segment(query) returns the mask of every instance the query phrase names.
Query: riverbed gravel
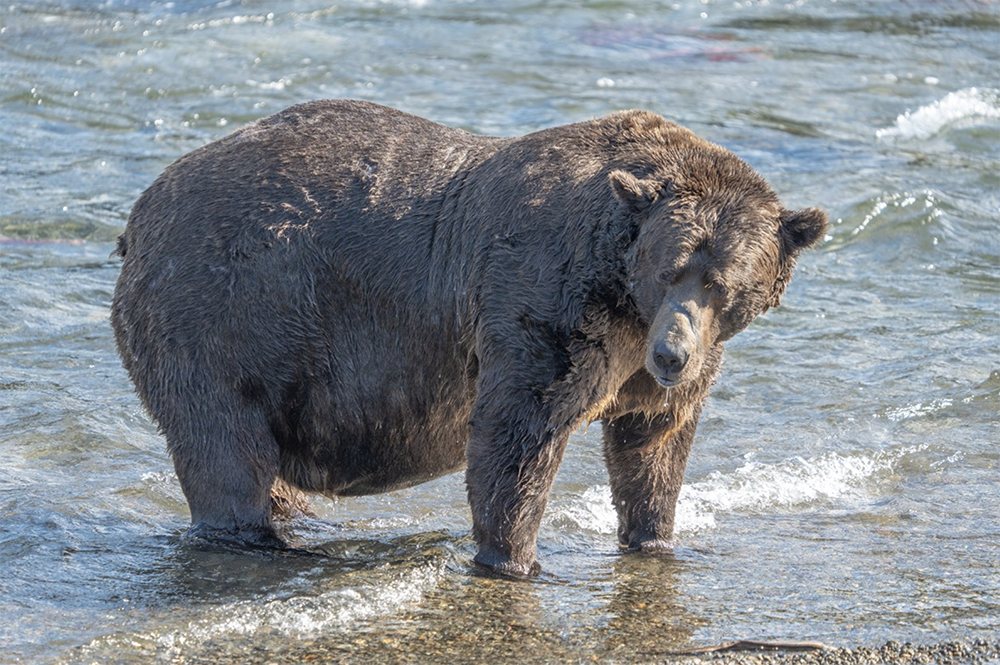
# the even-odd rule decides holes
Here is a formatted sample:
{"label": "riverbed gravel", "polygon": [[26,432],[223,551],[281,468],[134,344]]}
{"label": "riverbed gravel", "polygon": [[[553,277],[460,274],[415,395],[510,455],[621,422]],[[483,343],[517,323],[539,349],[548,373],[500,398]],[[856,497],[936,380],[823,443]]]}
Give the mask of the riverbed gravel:
{"label": "riverbed gravel", "polygon": [[[681,660],[686,665],[706,664],[717,665],[963,665],[969,664],[982,665],[992,665],[1000,663],[1000,640],[976,640],[971,642],[953,641],[924,645],[890,641],[876,647],[836,648],[799,653],[746,651],[735,653],[719,653]],[[663,662],[674,663],[670,659]]]}
{"label": "riverbed gravel", "polygon": [[[154,662],[181,665],[226,665],[238,663],[243,665],[340,664],[381,664],[462,665],[470,663],[490,665],[511,664],[598,663],[610,665],[654,664],[667,665],[1000,665],[1000,640],[951,641],[929,644],[890,641],[878,646],[861,646],[849,648],[832,648],[803,652],[776,650],[743,650],[689,655],[658,652],[642,644],[633,649],[619,647],[612,652],[601,650],[590,651],[573,642],[557,644],[536,634],[533,638],[519,639],[513,634],[489,637],[470,631],[464,635],[453,635],[442,643],[434,640],[441,635],[413,636],[409,639],[367,633],[354,635],[349,638],[300,642],[275,649],[245,644],[204,645],[194,653],[182,649],[148,654]],[[70,658],[67,662],[86,662]]]}

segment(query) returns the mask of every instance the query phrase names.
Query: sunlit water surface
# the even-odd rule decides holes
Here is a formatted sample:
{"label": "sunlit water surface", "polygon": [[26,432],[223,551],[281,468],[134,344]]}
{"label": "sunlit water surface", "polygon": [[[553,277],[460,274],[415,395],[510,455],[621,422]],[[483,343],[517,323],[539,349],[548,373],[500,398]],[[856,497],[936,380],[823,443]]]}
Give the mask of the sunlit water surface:
{"label": "sunlit water surface", "polygon": [[[811,639],[839,645],[997,637],[1000,612],[1000,321],[1000,6],[995,2],[931,1],[664,2],[234,1],[57,0],[3,5],[0,16],[0,659],[12,662],[302,662],[310,657],[457,662],[508,657],[524,662],[655,659],[668,652],[737,639]],[[730,343],[725,372],[706,408],[686,478],[672,557],[620,555],[596,424],[573,435],[540,535],[541,578],[516,584],[476,576],[461,474],[385,496],[315,503],[320,518],[295,524],[296,542],[324,557],[268,556],[195,546],[181,538],[189,516],[163,442],[142,410],[115,353],[107,310],[120,264],[108,255],[137,195],[177,156],[297,101],[346,96],[377,101],[478,133],[512,135],[632,107],[652,109],[735,151],[764,173],[790,206],[822,205],[834,221],[822,248],[803,257],[785,303]]]}

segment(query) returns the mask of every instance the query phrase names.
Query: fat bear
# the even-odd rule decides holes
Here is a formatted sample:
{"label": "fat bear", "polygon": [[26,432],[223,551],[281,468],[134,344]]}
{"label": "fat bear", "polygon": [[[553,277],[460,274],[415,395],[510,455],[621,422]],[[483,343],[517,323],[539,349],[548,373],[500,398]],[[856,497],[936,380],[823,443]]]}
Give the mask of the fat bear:
{"label": "fat bear", "polygon": [[537,573],[536,540],[547,497],[570,433],[581,423],[600,420],[621,545],[650,552],[670,547],[677,496],[703,402],[719,370],[724,343],[780,299],[799,253],[823,236],[827,218],[820,209],[786,210],[762,177],[733,154],[650,112],[628,111],[513,138],[480,137],[372,103],[324,100],[294,106],[186,155],[165,170],[136,203],[117,247],[123,262],[110,310],[117,346],[139,396],[166,439],[197,532],[280,548],[272,507],[300,491],[340,496],[387,492],[465,469],[479,564],[509,576]]}

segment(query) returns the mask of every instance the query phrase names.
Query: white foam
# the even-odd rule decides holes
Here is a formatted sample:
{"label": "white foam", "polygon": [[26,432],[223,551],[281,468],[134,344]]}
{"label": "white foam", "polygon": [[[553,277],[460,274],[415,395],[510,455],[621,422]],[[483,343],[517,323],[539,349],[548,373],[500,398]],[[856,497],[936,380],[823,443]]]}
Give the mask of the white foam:
{"label": "white foam", "polygon": [[[864,455],[845,455],[831,453],[809,460],[797,458],[774,464],[767,464],[750,461],[732,472],[713,472],[704,480],[683,486],[679,497],[675,522],[675,533],[695,532],[716,527],[716,514],[731,512],[768,512],[799,507],[823,500],[845,503],[871,496],[877,489],[878,476],[890,471],[895,463],[911,449]],[[613,506],[610,488],[605,484],[586,489],[580,496],[553,506],[549,522],[567,521],[581,529],[602,534],[614,534],[617,528],[617,517]]]}
{"label": "white foam", "polygon": [[246,80],[247,85],[261,89],[282,91],[293,82],[291,78],[282,77],[274,81],[267,82],[250,79]]}
{"label": "white foam", "polygon": [[423,597],[425,591],[436,584],[442,574],[440,569],[425,565],[380,585],[336,589],[314,596],[299,596],[265,601],[249,600],[219,606],[210,616],[192,622],[183,630],[163,635],[157,640],[160,645],[169,647],[193,640],[200,643],[219,636],[252,635],[264,631],[297,638],[316,637],[331,629],[345,627],[358,621],[391,614],[408,604],[415,603]]}
{"label": "white foam", "polygon": [[762,464],[750,460],[731,473],[714,472],[705,480],[682,488],[680,502],[690,503],[694,514],[725,512],[765,511],[798,507],[822,500],[842,500],[867,495],[872,488],[869,483],[878,473],[891,469],[894,458],[885,455],[863,456],[844,456],[833,452],[812,460],[797,458],[774,464]]}
{"label": "white foam", "polygon": [[444,572],[440,565],[425,565],[398,575],[387,581],[335,589],[312,596],[246,600],[210,607],[200,616],[173,630],[115,634],[98,638],[82,648],[83,655],[94,657],[115,651],[124,645],[140,646],[156,652],[156,661],[172,662],[193,648],[222,638],[229,639],[251,636],[258,638],[264,635],[305,639],[317,637],[337,629],[349,628],[359,622],[393,614],[421,600],[427,591],[436,586]]}
{"label": "white foam", "polygon": [[563,505],[555,505],[549,512],[550,517],[546,521],[555,522],[564,519],[582,529],[602,534],[615,534],[617,527],[617,518],[613,504],[610,487],[606,485],[599,485],[588,488],[578,497]]}
{"label": "white foam", "polygon": [[[935,412],[952,406],[953,400],[946,398],[934,400],[927,404],[919,403],[892,408],[888,409],[885,413],[885,417],[892,421],[897,422],[917,417],[931,414]],[[879,417],[878,413],[874,417]]]}
{"label": "white foam", "polygon": [[923,140],[931,137],[950,125],[963,120],[977,118],[1000,119],[1000,90],[993,89],[968,88],[949,93],[942,99],[921,107],[914,112],[908,111],[898,117],[892,127],[880,129],[875,133],[878,139],[906,140],[911,139]]}

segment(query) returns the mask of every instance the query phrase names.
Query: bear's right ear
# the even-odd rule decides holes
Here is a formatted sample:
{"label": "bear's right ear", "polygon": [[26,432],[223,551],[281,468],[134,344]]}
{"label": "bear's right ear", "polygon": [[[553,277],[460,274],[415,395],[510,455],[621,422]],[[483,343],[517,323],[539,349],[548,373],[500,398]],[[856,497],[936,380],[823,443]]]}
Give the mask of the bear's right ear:
{"label": "bear's right ear", "polygon": [[780,224],[780,233],[784,249],[789,256],[795,256],[802,250],[811,246],[820,240],[825,233],[828,225],[827,216],[823,210],[814,207],[802,210],[792,211],[784,211],[779,218]]}
{"label": "bear's right ear", "polygon": [[641,180],[625,170],[617,169],[610,172],[608,178],[615,196],[629,207],[633,213],[641,213],[650,207],[659,197],[660,189],[659,184],[645,179]]}

